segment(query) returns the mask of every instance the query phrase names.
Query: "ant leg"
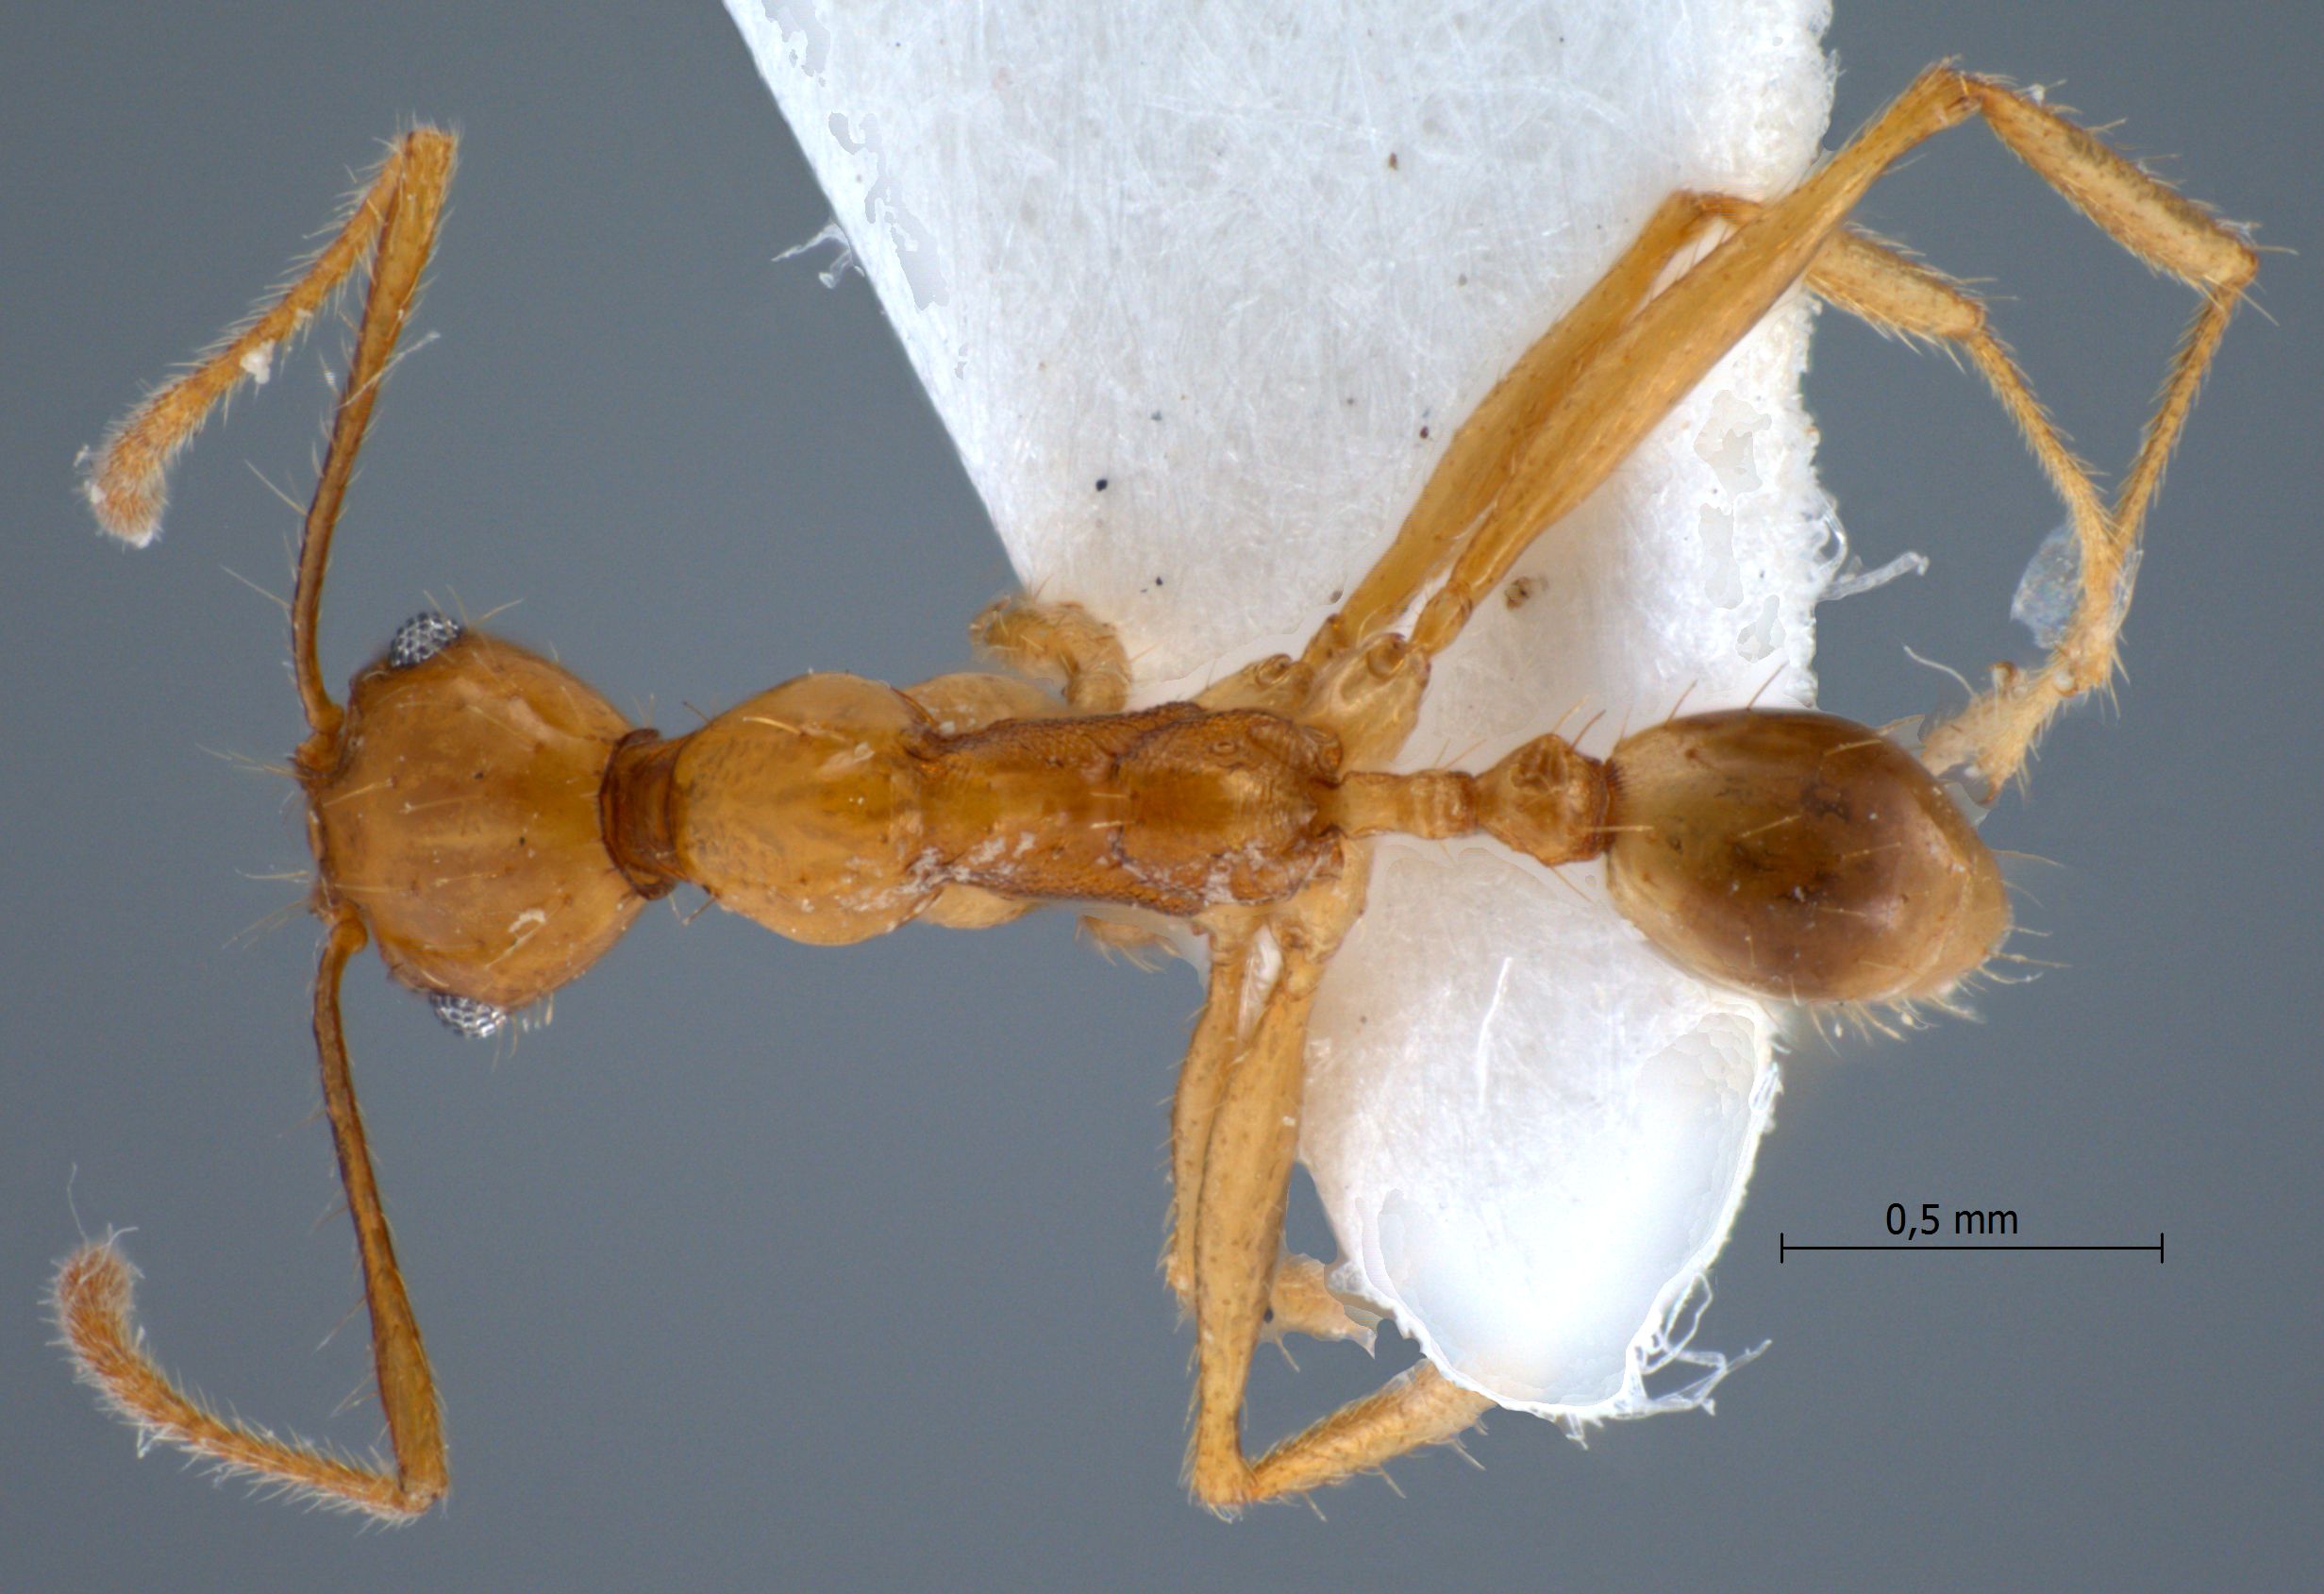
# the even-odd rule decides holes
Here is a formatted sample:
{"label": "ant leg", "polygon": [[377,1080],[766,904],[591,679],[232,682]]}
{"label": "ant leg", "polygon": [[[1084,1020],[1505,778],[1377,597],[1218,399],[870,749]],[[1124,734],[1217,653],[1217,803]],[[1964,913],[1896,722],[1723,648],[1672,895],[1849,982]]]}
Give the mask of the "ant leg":
{"label": "ant leg", "polygon": [[1243,1015],[1255,953],[1255,933],[1264,919],[1257,914],[1225,912],[1207,916],[1202,925],[1212,949],[1205,1001],[1180,1068],[1173,1102],[1171,1132],[1173,1202],[1170,1232],[1163,1257],[1163,1276],[1183,1308],[1191,1312],[1195,1305],[1196,1216],[1201,1197],[1204,1163],[1213,1119],[1244,1040]]}
{"label": "ant leg", "polygon": [[[1807,274],[1806,284],[1814,294],[1887,335],[1955,344],[1966,355],[2010,417],[2065,507],[2080,542],[2086,547],[2099,547],[2111,534],[2111,525],[2085,463],[2074,455],[2003,344],[1990,330],[1984,303],[1961,285],[1853,229],[1844,228],[1830,239]],[[1747,221],[1759,208],[1747,201],[1716,198],[1713,202],[1721,214]]]}
{"label": "ant leg", "polygon": [[1004,720],[1058,716],[1065,712],[1053,696],[1022,677],[966,671],[942,675],[904,689],[904,695],[928,714],[939,733],[948,736],[967,734]]}
{"label": "ant leg", "polygon": [[1453,1441],[1496,1403],[1450,1381],[1425,1360],[1405,1370],[1371,1395],[1353,1401],[1267,1452],[1253,1466],[1249,1500],[1257,1501],[1301,1493],[1378,1469],[1399,1455],[1432,1445]]}
{"label": "ant leg", "polygon": [[1698,237],[1713,211],[1703,196],[1682,192],[1665,197],[1635,241],[1568,312],[1524,353],[1462,424],[1386,551],[1364,575],[1340,609],[1321,624],[1300,659],[1312,678],[1396,619],[1442,569],[1462,537],[1502,491],[1524,444],[1578,369],[1589,362],[1647,298],[1670,261]]}
{"label": "ant leg", "polygon": [[1296,713],[1300,722],[1332,734],[1341,746],[1344,767],[1364,767],[1388,762],[1402,747],[1415,725],[1430,674],[1430,661],[1396,632],[1380,632],[1344,654],[1316,677]]}
{"label": "ant leg", "polygon": [[1329,1285],[1329,1266],[1317,1258],[1285,1250],[1279,1257],[1270,1285],[1267,1317],[1261,1333],[1262,1341],[1280,1341],[1295,1334],[1320,1340],[1345,1340],[1356,1342],[1368,1353],[1375,1348],[1379,1315],[1350,1306]]}
{"label": "ant leg", "polygon": [[[1954,344],[1964,351],[2013,421],[2065,506],[2075,535],[2081,589],[2071,627],[2042,671],[2027,674],[2003,665],[2001,683],[1930,734],[1931,763],[1939,769],[1975,770],[1990,795],[2019,771],[2043,723],[2076,694],[2110,679],[2116,638],[2127,605],[2127,583],[2142,522],[2164,461],[2192,403],[2201,366],[2219,339],[2237,290],[2210,295],[2181,349],[2115,514],[2102,504],[2085,463],[2074,456],[2005,347],[1989,328],[1984,303],[1958,284],[1846,227],[1830,241],[1808,274],[1807,286],[1818,296],[1886,333]],[[1719,213],[1746,220],[1757,208],[1745,201],[1714,200]],[[2047,694],[2028,687],[2055,671]],[[2076,651],[2075,627],[2086,631]]]}
{"label": "ant leg", "polygon": [[1230,1511],[1255,1496],[1256,1483],[1242,1447],[1241,1416],[1249,1367],[1268,1315],[1281,1254],[1282,1221],[1297,1140],[1309,1021],[1323,969],[1361,910],[1368,866],[1361,852],[1352,848],[1339,876],[1274,911],[1266,922],[1279,948],[1281,965],[1249,1035],[1216,1095],[1200,1167],[1191,1259],[1197,1341],[1196,1406],[1188,1471],[1195,1496],[1216,1510]]}
{"label": "ant leg", "polygon": [[[1206,999],[1179,1078],[1172,1116],[1173,1214],[1162,1265],[1165,1278],[1185,1312],[1195,1311],[1195,1236],[1212,1127],[1228,1082],[1240,1064],[1245,1037],[1242,1020],[1262,916],[1246,913],[1219,913],[1205,921],[1212,953]],[[1328,1288],[1325,1265],[1312,1257],[1283,1256],[1271,1282],[1267,1305],[1268,1334],[1298,1333],[1319,1338],[1369,1340],[1370,1333]]]}
{"label": "ant leg", "polygon": [[1530,541],[1586,496],[1809,269],[1870,184],[1900,156],[1928,137],[1981,112],[2001,141],[2126,248],[2199,288],[2207,300],[2177,359],[2116,513],[2107,559],[2083,570],[2084,598],[2066,640],[2039,678],[2048,700],[2013,678],[1946,728],[1967,747],[1991,750],[2013,769],[2034,732],[2064,697],[2100,682],[2111,664],[2116,585],[2136,526],[2235,299],[2255,271],[2255,255],[2240,237],[2055,113],[1998,83],[1940,66],[1929,70],[1828,163],[1782,198],[1766,204],[1609,339],[1557,400],[1525,446],[1504,489],[1413,627],[1412,641],[1424,653],[1441,652]]}
{"label": "ant leg", "polygon": [[401,1520],[424,1513],[449,1486],[444,1440],[432,1373],[394,1254],[352,1083],[339,1005],[343,968],[368,938],[354,913],[341,908],[331,921],[315,984],[313,1020],[326,1113],[359,1242],[379,1394],[396,1466],[394,1473],[353,1464],[221,1418],[184,1394],[154,1362],[130,1317],[132,1270],[109,1239],[86,1246],[60,1266],[52,1290],[55,1313],[81,1380],[96,1388],[105,1403],[150,1438],[159,1438],[234,1471],[285,1486],[321,1503]]}
{"label": "ant leg", "polygon": [[2048,721],[2073,698],[2112,682],[2141,533],[2152,500],[2237,303],[2256,275],[2258,255],[2238,228],[2219,221],[2072,125],[2008,92],[1983,85],[1986,115],[2005,143],[2123,247],[2195,290],[2202,301],[2182,339],[2108,520],[2093,533],[2077,523],[2080,593],[2063,634],[2041,667],[2029,671],[1999,664],[1989,690],[1924,738],[1924,756],[1935,768],[1971,768],[1983,778],[1989,797],[2018,773]]}
{"label": "ant leg", "polygon": [[1129,680],[1126,653],[1113,629],[1074,602],[1047,602],[1013,596],[992,603],[970,623],[971,643],[1012,668],[1037,680],[1059,680],[1067,705],[1083,713],[1119,713],[1127,704]]}
{"label": "ant leg", "polygon": [[1196,1407],[1190,1462],[1191,1484],[1197,1497],[1215,1509],[1231,1510],[1250,1498],[1255,1487],[1241,1439],[1242,1405],[1250,1365],[1262,1330],[1281,1246],[1281,1227],[1296,1149],[1307,1026],[1323,965],[1304,948],[1284,948],[1282,966],[1248,1044],[1225,1083],[1212,1121],[1195,1216],[1194,1257],[1197,1360]]}
{"label": "ant leg", "polygon": [[[2088,466],[2072,452],[2006,348],[1989,327],[1984,303],[1961,286],[1847,228],[1833,237],[1807,277],[1808,287],[1820,297],[1886,333],[1949,343],[1963,350],[2009,416],[2068,512],[2083,582],[2076,614],[2102,613],[2118,629],[2124,605],[2118,598],[2136,534],[2123,542],[2091,478]],[[1975,771],[1991,796],[2020,769],[2042,722],[2067,699],[2058,695],[2047,705],[2024,696],[2001,703],[1998,692],[1981,697],[1926,738],[1932,768]],[[2094,582],[2105,582],[2108,596],[2102,605],[2093,604]],[[2111,674],[2112,629],[2105,640],[2109,657],[2098,679]],[[1965,740],[1961,726],[1974,725]]]}
{"label": "ant leg", "polygon": [[1032,899],[1012,898],[969,884],[956,882],[943,887],[917,917],[918,921],[945,928],[966,930],[993,928],[1025,915],[1040,904]]}
{"label": "ant leg", "polygon": [[1144,972],[1157,972],[1177,951],[1173,941],[1167,933],[1149,925],[1091,913],[1077,917],[1077,934],[1109,963],[1125,963]]}

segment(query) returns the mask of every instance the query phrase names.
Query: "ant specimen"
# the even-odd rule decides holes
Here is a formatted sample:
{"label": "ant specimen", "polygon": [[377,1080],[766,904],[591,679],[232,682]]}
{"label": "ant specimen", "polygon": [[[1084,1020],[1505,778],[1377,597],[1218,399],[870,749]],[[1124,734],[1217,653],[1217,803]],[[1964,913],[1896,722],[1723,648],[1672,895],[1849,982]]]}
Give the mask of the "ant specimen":
{"label": "ant specimen", "polygon": [[[128,416],[90,465],[86,494],[107,529],[135,544],[156,532],[166,464],[212,408],[369,260],[370,292],[301,547],[292,616],[294,675],[309,732],[293,756],[318,872],[310,904],[326,927],[312,1006],[326,1110],[356,1228],[393,1468],[365,1468],[221,1418],[187,1398],[154,1365],[129,1317],[131,1271],[109,1239],[83,1248],[59,1269],[55,1308],[82,1377],[142,1433],[323,1501],[396,1519],[422,1514],[449,1485],[433,1375],[395,1259],[353,1090],[337,998],[345,964],[368,943],[454,1027],[483,1034],[586,970],[650,901],[683,881],[785,935],[820,944],[852,943],[919,918],[963,929],[1002,923],[1046,900],[1113,902],[1187,921],[1210,945],[1209,984],[1172,1113],[1175,1218],[1163,1271],[1198,1329],[1192,1488],[1218,1511],[1317,1488],[1462,1433],[1493,1402],[1426,1362],[1252,1461],[1240,1433],[1244,1382],[1264,1328],[1342,1338],[1361,1332],[1312,1259],[1281,1254],[1281,1220],[1296,1149],[1309,1019],[1323,971],[1364,906],[1370,836],[1484,836],[1548,865],[1603,857],[1613,902],[1675,963],[1707,979],[1785,1003],[1939,1001],[1992,955],[2010,927],[1998,869],[1946,787],[1990,802],[2065,702],[2110,682],[2141,525],[2205,371],[2257,263],[2248,243],[2030,96],[1940,65],[1808,178],[1771,203],[1675,193],[1578,306],[1525,353],[1459,430],[1390,547],[1299,653],[1259,661],[1186,701],[1129,712],[1124,650],[1105,623],[1072,605],[1007,599],[978,618],[975,637],[1004,664],[1062,680],[1062,702],[1016,675],[956,673],[899,690],[844,674],[810,675],[759,694],[678,738],[634,728],[554,662],[430,613],[410,622],[337,703],[320,678],[315,633],[329,544],[370,415],[429,256],[453,165],[453,139],[425,126],[401,137],[340,231],[286,295]],[[1385,771],[1412,730],[1431,666],[1537,535],[1581,501],[1761,318],[1798,283],[1883,329],[1956,345],[1987,380],[2066,506],[2080,563],[2075,609],[2039,667],[1997,666],[1990,687],[1909,748],[1823,713],[1747,709],[1677,718],[1624,738],[1602,762],[1544,734],[1484,771]],[[1920,140],[1975,116],[2127,249],[2195,288],[2202,301],[2115,504],[2103,505],[1966,292],[1844,225],[1865,189]]]}

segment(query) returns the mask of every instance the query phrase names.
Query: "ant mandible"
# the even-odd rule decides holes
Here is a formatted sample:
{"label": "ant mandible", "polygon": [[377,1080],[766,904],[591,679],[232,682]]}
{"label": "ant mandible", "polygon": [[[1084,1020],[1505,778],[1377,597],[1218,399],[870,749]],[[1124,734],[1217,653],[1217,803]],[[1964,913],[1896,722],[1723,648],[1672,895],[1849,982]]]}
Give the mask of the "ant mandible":
{"label": "ant mandible", "polygon": [[[423,1513],[449,1485],[434,1380],[394,1254],[353,1089],[338,1005],[345,964],[367,944],[453,1026],[483,1034],[588,969],[649,901],[684,881],[791,938],[854,942],[919,919],[967,929],[1005,922],[1045,901],[1113,902],[1187,921],[1211,947],[1209,983],[1172,1112],[1174,1220],[1163,1272],[1198,1329],[1192,1485],[1216,1510],[1327,1485],[1463,1431],[1493,1402],[1425,1363],[1251,1461],[1240,1433],[1244,1385],[1262,1328],[1343,1338],[1360,1331],[1312,1259],[1280,1253],[1311,1013],[1321,973],[1363,908],[1372,835],[1483,836],[1549,865],[1603,857],[1613,902],[1690,972],[1773,999],[1803,1003],[1939,1001],[1995,953],[2010,924],[1998,869],[1946,786],[1990,802],[2065,702],[2110,682],[2141,527],[2166,461],[2257,258],[2246,241],[2038,102],[1997,81],[1934,67],[1818,171],[1772,203],[1676,193],[1583,299],[1517,361],[1459,430],[1388,550],[1297,655],[1263,659],[1186,701],[1129,712],[1126,659],[1109,626],[1073,605],[1006,599],[978,619],[976,640],[1020,675],[955,673],[900,690],[844,674],[811,674],[745,700],[684,737],[634,729],[601,696],[553,662],[432,613],[410,622],[335,702],[317,664],[317,616],[331,537],[373,408],[428,260],[455,160],[452,137],[426,126],[402,135],[337,235],[282,298],[129,415],[92,457],[85,491],[106,530],[139,545],[157,532],[167,464],[215,406],[369,260],[371,287],[300,549],[292,612],[294,675],[309,733],[293,756],[317,868],[310,904],[326,927],[312,1003],[326,1108],[356,1230],[393,1468],[361,1467],[218,1417],[183,1394],[154,1364],[129,1317],[132,1272],[110,1239],[85,1246],[59,1269],[54,1304],[80,1375],[142,1433],[327,1502],[399,1519]],[[1594,760],[1556,734],[1535,738],[1484,772],[1384,770],[1413,728],[1431,665],[1537,535],[1581,501],[1781,298],[1797,284],[1883,329],[1957,345],[1985,378],[2066,506],[2080,563],[2074,612],[2040,666],[1997,666],[1991,686],[1910,748],[1823,713],[1748,709],[1669,719]],[[2103,504],[1965,291],[1845,227],[1869,185],[1921,139],[1980,114],[2009,147],[2132,253],[2187,282],[2203,299],[2115,501]],[[1715,235],[1715,245],[1665,284],[1676,260]],[[1023,677],[1061,679],[1062,702]]]}

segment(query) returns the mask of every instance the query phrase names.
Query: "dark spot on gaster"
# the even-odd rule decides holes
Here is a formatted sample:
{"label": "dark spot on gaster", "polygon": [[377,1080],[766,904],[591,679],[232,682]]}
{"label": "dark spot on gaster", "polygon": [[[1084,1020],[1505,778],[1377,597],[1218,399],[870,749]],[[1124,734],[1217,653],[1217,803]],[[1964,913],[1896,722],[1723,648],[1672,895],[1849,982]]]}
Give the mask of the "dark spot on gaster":
{"label": "dark spot on gaster", "polygon": [[1337,604],[1343,598],[1345,588],[1334,590],[1326,601]]}
{"label": "dark spot on gaster", "polygon": [[1468,284],[1468,279],[1465,274],[1461,274],[1456,278],[1456,287],[1464,287]]}
{"label": "dark spot on gaster", "polygon": [[1430,429],[1426,424],[1419,428],[1418,437],[1423,440],[1429,439],[1430,435]]}
{"label": "dark spot on gaster", "polygon": [[482,769],[478,769],[472,775],[472,780],[476,781],[482,781],[485,778],[485,773]]}
{"label": "dark spot on gaster", "polygon": [[1102,493],[1109,488],[1109,478],[1099,477],[1095,483],[1095,490]]}
{"label": "dark spot on gaster", "polygon": [[1159,574],[1155,579],[1155,585],[1159,587],[1165,584],[1164,578]]}
{"label": "dark spot on gaster", "polygon": [[1151,412],[1149,419],[1158,423],[1163,419],[1163,412],[1158,410]]}
{"label": "dark spot on gaster", "polygon": [[1399,161],[1397,154],[1392,151],[1387,158],[1387,166],[1392,171],[1399,169]]}

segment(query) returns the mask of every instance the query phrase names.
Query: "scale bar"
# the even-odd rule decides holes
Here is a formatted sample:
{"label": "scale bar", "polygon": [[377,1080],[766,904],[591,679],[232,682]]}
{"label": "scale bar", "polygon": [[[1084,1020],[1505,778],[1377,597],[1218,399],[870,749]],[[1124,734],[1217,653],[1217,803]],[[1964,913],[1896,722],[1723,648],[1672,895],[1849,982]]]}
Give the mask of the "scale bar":
{"label": "scale bar", "polygon": [[1970,1243],[1900,1240],[1882,1243],[1828,1244],[1791,1242],[1783,1232],[1779,1232],[1779,1264],[1784,1263],[1790,1251],[1895,1251],[1922,1250],[2004,1251],[2119,1251],[2154,1253],[2160,1266],[2165,1262],[2165,1234],[2159,1233],[2156,1244],[2060,1244],[1985,1242]]}

